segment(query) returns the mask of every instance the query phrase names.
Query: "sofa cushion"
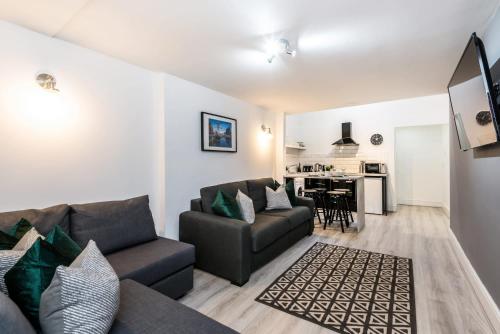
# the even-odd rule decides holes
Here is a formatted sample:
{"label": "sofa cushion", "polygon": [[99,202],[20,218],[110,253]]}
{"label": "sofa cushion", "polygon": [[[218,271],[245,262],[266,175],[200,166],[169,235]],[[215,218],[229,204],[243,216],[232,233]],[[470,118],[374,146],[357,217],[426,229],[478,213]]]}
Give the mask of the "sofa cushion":
{"label": "sofa cushion", "polygon": [[63,229],[65,233],[69,233],[69,213],[70,207],[65,204],[59,205],[43,209],[31,209],[19,211],[8,212],[0,213],[0,230],[7,231],[16,224],[23,218],[27,219],[42,235],[46,235],[55,225],[59,225]]}
{"label": "sofa cushion", "polygon": [[266,195],[266,186],[274,190],[275,184],[274,179],[270,178],[261,178],[263,179],[248,180],[247,183],[248,190],[248,194],[253,201],[254,205],[255,212],[260,212],[264,210],[266,206],[267,202]]}
{"label": "sofa cushion", "polygon": [[40,238],[39,237],[33,245],[5,275],[4,279],[10,297],[19,307],[34,327],[39,328],[39,309],[41,294],[50,284],[58,265],[69,266],[72,261],[67,259],[58,252],[55,247]]}
{"label": "sofa cushion", "polygon": [[261,214],[266,215],[283,217],[287,218],[290,224],[292,230],[293,229],[304,223],[309,222],[312,217],[311,212],[308,207],[302,206],[296,206],[291,209],[283,210],[275,210],[262,212]]}
{"label": "sofa cushion", "polygon": [[120,294],[119,289],[119,280],[116,274],[108,262],[99,250],[94,241],[89,241],[87,246],[69,267],[58,266],[50,284],[41,295],[39,318],[41,327],[43,333],[82,333],[107,334],[118,311]]}
{"label": "sofa cushion", "polygon": [[257,214],[256,216],[255,223],[251,225],[252,252],[259,252],[267,246],[273,243],[273,242],[289,232],[290,228],[290,225],[287,218],[283,217],[263,214]]}
{"label": "sofa cushion", "polygon": [[5,334],[34,334],[36,333],[34,329],[27,319],[22,313],[19,308],[9,297],[2,293],[0,293],[0,333]]}
{"label": "sofa cushion", "polygon": [[71,205],[71,237],[81,248],[85,248],[89,240],[94,240],[103,254],[108,254],[112,252],[142,243],[157,239],[153,218],[149,206],[149,200],[148,196],[142,196],[126,200],[85,204]]}
{"label": "sofa cushion", "polygon": [[[235,198],[228,195],[224,191],[219,190],[211,206],[212,211],[217,215],[225,217],[239,220],[243,219],[241,211]],[[240,192],[238,189],[238,193]]]}
{"label": "sofa cushion", "polygon": [[192,245],[181,242],[160,237],[156,240],[122,250],[108,255],[107,259],[117,274],[120,279],[131,279],[148,286],[155,283],[168,276],[195,263],[195,249]]}
{"label": "sofa cushion", "polygon": [[247,182],[245,181],[241,181],[239,182],[234,182],[211,186],[200,189],[200,193],[202,202],[202,206],[203,212],[209,213],[213,214],[214,213],[211,206],[215,199],[218,191],[222,191],[229,196],[235,198],[239,189],[244,193],[248,195]]}
{"label": "sofa cushion", "polygon": [[166,333],[173,334],[209,334],[213,333],[222,334],[238,334],[235,331],[217,322],[198,312],[183,305],[160,293],[131,280],[125,280],[120,283],[120,306],[118,314],[112,327],[109,334],[162,334]]}

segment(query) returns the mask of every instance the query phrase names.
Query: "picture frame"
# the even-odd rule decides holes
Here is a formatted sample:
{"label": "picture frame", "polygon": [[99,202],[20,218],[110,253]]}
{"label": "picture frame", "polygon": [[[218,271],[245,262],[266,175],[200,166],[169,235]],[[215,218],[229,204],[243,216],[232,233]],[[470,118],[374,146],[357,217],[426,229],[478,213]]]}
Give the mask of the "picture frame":
{"label": "picture frame", "polygon": [[233,118],[201,111],[201,151],[216,152],[237,153],[237,120]]}

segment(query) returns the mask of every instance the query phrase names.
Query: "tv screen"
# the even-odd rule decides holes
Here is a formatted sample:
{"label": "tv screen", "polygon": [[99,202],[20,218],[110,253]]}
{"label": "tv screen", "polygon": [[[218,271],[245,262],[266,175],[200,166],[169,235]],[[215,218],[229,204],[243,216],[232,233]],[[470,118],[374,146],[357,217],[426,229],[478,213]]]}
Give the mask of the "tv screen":
{"label": "tv screen", "polygon": [[480,39],[474,34],[473,34],[464,52],[448,86],[448,90],[455,124],[461,149],[465,150],[497,142],[499,138],[499,130],[497,120],[497,105],[493,90],[490,72],[483,45]]}

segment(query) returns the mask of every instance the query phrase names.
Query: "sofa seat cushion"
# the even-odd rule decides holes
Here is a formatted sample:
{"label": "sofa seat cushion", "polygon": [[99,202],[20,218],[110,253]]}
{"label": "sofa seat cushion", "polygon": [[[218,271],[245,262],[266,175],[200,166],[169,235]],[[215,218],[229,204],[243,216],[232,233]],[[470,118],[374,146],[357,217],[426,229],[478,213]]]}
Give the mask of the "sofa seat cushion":
{"label": "sofa seat cushion", "polygon": [[255,212],[260,212],[264,210],[267,204],[266,190],[266,186],[272,189],[276,189],[275,186],[275,182],[273,178],[260,178],[262,179],[248,180],[247,182],[248,192],[249,196],[253,201]]}
{"label": "sofa seat cushion", "polygon": [[291,209],[281,210],[264,211],[260,214],[266,215],[283,217],[287,218],[290,224],[291,229],[293,229],[304,223],[309,222],[312,217],[311,212],[308,207],[302,206],[298,206]]}
{"label": "sofa seat cushion", "polygon": [[101,252],[105,255],[122,249],[153,240],[157,239],[153,218],[149,206],[149,198],[148,195],[125,200],[73,205],[71,207],[71,212],[70,235],[73,239],[82,249],[85,248],[89,240],[94,240]]}
{"label": "sofa seat cushion", "polygon": [[228,183],[212,186],[202,188],[200,191],[203,212],[208,213],[215,214],[211,207],[216,197],[218,192],[221,191],[233,198],[235,198],[239,189],[244,193],[248,195],[247,182],[245,181],[240,181],[238,182],[234,182]]}
{"label": "sofa seat cushion", "polygon": [[156,240],[125,249],[108,255],[106,257],[120,279],[131,279],[148,286],[153,284],[188,266],[193,265],[195,261],[195,249],[192,245],[177,241],[160,237]]}
{"label": "sofa seat cushion", "polygon": [[283,217],[264,214],[260,213],[256,215],[255,223],[251,225],[252,252],[258,252],[260,251],[278,239],[286,234],[290,231],[290,225],[287,218]]}
{"label": "sofa seat cushion", "polygon": [[120,306],[118,314],[112,327],[109,334],[162,334],[166,333],[173,334],[209,334],[213,333],[222,334],[238,334],[235,331],[221,324],[194,310],[187,307],[156,291],[130,280],[125,280],[120,283]]}

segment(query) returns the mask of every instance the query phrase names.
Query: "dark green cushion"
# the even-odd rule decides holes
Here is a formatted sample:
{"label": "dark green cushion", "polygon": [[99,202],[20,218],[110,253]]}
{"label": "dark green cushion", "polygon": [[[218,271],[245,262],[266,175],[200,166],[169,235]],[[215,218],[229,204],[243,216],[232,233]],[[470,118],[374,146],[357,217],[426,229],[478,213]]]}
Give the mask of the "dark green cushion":
{"label": "dark green cushion", "polygon": [[238,205],[236,199],[228,195],[224,191],[219,190],[216,195],[211,207],[214,213],[218,215],[230,218],[242,220],[242,216]]}
{"label": "dark green cushion", "polygon": [[26,233],[32,228],[32,224],[26,219],[22,218],[20,221],[13,226],[6,232],[0,231],[0,250],[11,250],[24,235]]}
{"label": "dark green cushion", "polygon": [[16,245],[19,240],[15,237],[8,234],[2,231],[0,231],[0,250],[10,250]]}
{"label": "dark green cushion", "polygon": [[41,294],[50,284],[56,269],[60,265],[69,266],[73,262],[58,252],[54,246],[39,238],[25,254],[5,275],[5,281],[10,297],[18,306],[34,327],[39,328],[39,310]]}
{"label": "dark green cushion", "polygon": [[31,223],[27,220],[21,217],[20,221],[13,226],[9,229],[8,234],[15,237],[19,240],[23,237],[25,233],[26,233],[33,227]]}
{"label": "dark green cushion", "polygon": [[297,205],[297,201],[294,187],[294,183],[293,181],[290,181],[286,184],[285,188],[287,195],[292,206],[296,206]]}
{"label": "dark green cushion", "polygon": [[82,250],[75,241],[72,240],[63,230],[60,226],[56,225],[48,234],[45,240],[53,246],[54,246],[57,251],[62,255],[72,262],[82,251]]}

